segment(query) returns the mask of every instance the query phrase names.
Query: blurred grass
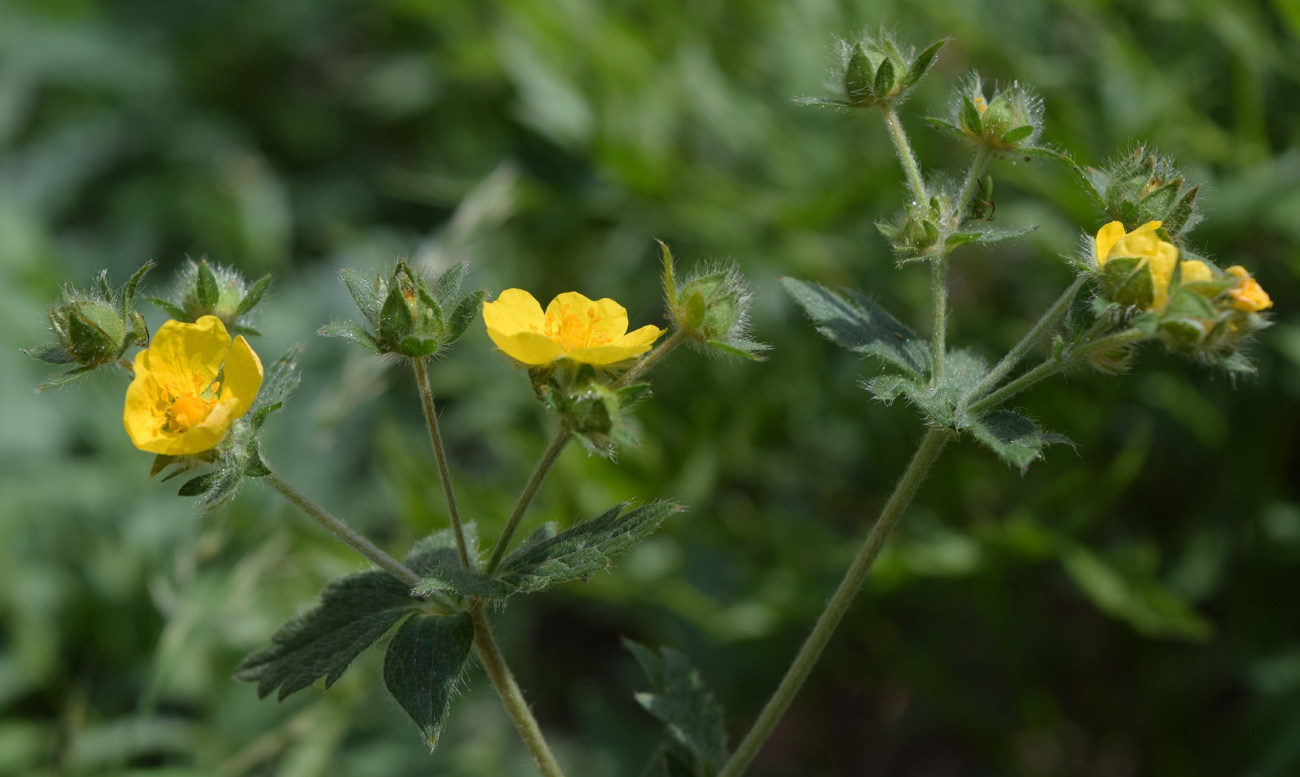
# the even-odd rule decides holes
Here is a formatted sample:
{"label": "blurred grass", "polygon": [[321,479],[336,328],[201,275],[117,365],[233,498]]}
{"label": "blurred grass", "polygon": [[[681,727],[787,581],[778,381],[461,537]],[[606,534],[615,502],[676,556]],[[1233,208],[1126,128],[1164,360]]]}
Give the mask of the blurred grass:
{"label": "blurred grass", "polygon": [[[1300,323],[1296,279],[1300,272],[1300,14],[1293,2],[876,3],[642,2],[279,2],[254,8],[214,2],[12,0],[0,6],[0,723],[0,774],[529,774],[531,768],[482,676],[473,676],[433,757],[383,691],[372,651],[327,695],[313,688],[278,706],[228,677],[236,662],[356,560],[256,485],[219,512],[201,517],[156,482],[120,430],[121,381],[107,378],[33,398],[45,368],[16,352],[42,340],[44,307],[64,281],[83,283],[102,266],[120,283],[144,259],[158,260],[152,293],[188,253],[279,276],[261,311],[263,357],[306,343],[303,389],[271,428],[270,457],[309,493],[394,550],[444,522],[411,378],[311,334],[352,307],[335,271],[413,257],[430,269],[467,258],[478,286],[528,288],[541,299],[571,288],[622,301],[636,325],[661,322],[653,238],[665,239],[685,262],[734,255],[757,288],[756,336],[777,346],[765,365],[736,365],[683,353],[655,375],[656,396],[639,411],[644,441],[612,463],[566,452],[528,521],[572,521],[624,498],[679,498],[692,510],[601,578],[515,603],[499,617],[502,640],[531,702],[573,774],[637,774],[656,733],[630,697],[642,685],[618,636],[685,649],[727,706],[733,737],[743,732],[802,639],[919,434],[911,409],[874,405],[854,382],[872,369],[818,339],[777,288],[780,274],[859,287],[922,329],[928,284],[922,269],[896,270],[872,224],[901,206],[901,179],[883,129],[869,118],[795,107],[790,97],[822,93],[832,38],[885,19],[913,44],[952,35],[935,71],[903,111],[924,164],[956,173],[968,154],[922,126],[966,71],[1031,83],[1047,102],[1047,138],[1089,163],[1150,140],[1209,183],[1199,245],[1211,256],[1252,269],[1274,298],[1276,323],[1252,350],[1260,375],[1238,383],[1150,350],[1124,379],[1082,374],[1035,388],[1022,406],[1077,442],[1021,475],[965,444],[945,457],[754,774],[1288,775],[1300,767],[1300,637],[1289,614],[1300,554]],[[996,357],[1069,280],[1058,255],[1100,224],[1060,168],[996,163],[998,223],[1043,227],[1010,248],[968,251],[954,262],[952,342]],[[494,531],[544,443],[546,426],[519,376],[477,328],[433,372],[466,515]]]}

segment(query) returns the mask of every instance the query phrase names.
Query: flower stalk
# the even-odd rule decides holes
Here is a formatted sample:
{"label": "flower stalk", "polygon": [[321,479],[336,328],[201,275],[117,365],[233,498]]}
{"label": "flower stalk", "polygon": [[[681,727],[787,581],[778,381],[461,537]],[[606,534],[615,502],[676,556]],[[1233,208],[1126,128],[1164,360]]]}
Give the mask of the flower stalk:
{"label": "flower stalk", "polygon": [[450,475],[445,449],[441,435],[433,396],[427,372],[425,358],[412,359],[427,427],[435,455],[443,492],[446,502],[459,556],[463,567],[467,569],[471,566],[454,490]]}
{"label": "flower stalk", "polygon": [[489,576],[493,574],[501,562],[524,514],[548,474],[572,436],[571,431],[567,425],[562,424],[541,456],[494,547],[484,571]]}

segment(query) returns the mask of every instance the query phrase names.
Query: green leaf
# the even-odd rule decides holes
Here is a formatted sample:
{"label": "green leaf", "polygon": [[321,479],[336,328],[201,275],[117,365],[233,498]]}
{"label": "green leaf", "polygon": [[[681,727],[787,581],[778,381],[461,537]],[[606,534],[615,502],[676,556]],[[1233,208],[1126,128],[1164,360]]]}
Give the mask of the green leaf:
{"label": "green leaf", "polygon": [[781,283],[815,323],[819,332],[832,341],[854,352],[872,355],[916,378],[927,376],[932,365],[928,345],[910,330],[873,302],[855,291],[847,290],[844,297],[819,285],[782,277]]}
{"label": "green leaf", "polygon": [[350,320],[342,319],[330,322],[317,331],[317,335],[341,339],[361,346],[375,353],[382,353],[381,349],[371,334],[361,326]]}
{"label": "green leaf", "polygon": [[64,372],[55,374],[47,378],[36,387],[35,391],[39,393],[49,389],[63,386],[76,381],[84,377],[96,368],[88,364],[87,366],[80,366]]}
{"label": "green leaf", "polygon": [[51,364],[66,364],[74,361],[74,357],[65,350],[61,345],[54,343],[47,343],[28,349],[20,349],[25,355]]}
{"label": "green leaf", "polygon": [[1097,608],[1110,616],[1124,621],[1140,633],[1150,637],[1202,642],[1213,636],[1214,624],[1171,592],[1148,573],[1141,570],[1121,570],[1111,565],[1081,545],[1073,544],[1064,549],[1060,559],[1066,571],[1078,587]]}
{"label": "green leaf", "polygon": [[950,250],[967,243],[973,243],[990,244],[1021,237],[1034,231],[1038,228],[1035,224],[1026,227],[1008,228],[985,228],[953,233],[948,238],[945,245]]}
{"label": "green leaf", "polygon": [[403,623],[390,641],[384,660],[384,680],[389,692],[416,724],[428,745],[435,748],[446,720],[452,698],[473,646],[475,628],[470,613],[461,612],[454,615],[416,615]]}
{"label": "green leaf", "polygon": [[875,74],[873,82],[873,92],[877,99],[888,97],[893,91],[895,84],[895,69],[890,57],[885,57],[882,61]]}
{"label": "green leaf", "polygon": [[487,293],[483,290],[478,290],[460,299],[448,319],[444,344],[449,345],[460,339],[478,314]]}
{"label": "green leaf", "polygon": [[377,278],[353,269],[344,269],[339,272],[341,278],[347,287],[355,303],[372,327],[378,327],[380,305],[383,300],[380,284]]}
{"label": "green leaf", "polygon": [[1015,143],[1025,139],[1032,135],[1035,128],[1031,125],[1022,125],[1006,132],[1000,140],[1005,143]]}
{"label": "green leaf", "polygon": [[460,262],[453,265],[441,274],[435,282],[432,292],[433,297],[442,302],[448,302],[454,299],[459,295],[462,284],[468,273],[469,265],[465,262]]}
{"label": "green leaf", "polygon": [[935,42],[917,56],[913,61],[908,71],[904,85],[909,88],[916,84],[928,71],[935,61],[939,52],[949,40],[945,38]]}
{"label": "green leaf", "polygon": [[982,134],[983,128],[981,114],[974,104],[968,96],[962,95],[962,107],[961,118],[963,126],[965,130],[977,135]]}
{"label": "green leaf", "polygon": [[119,303],[119,312],[123,319],[127,318],[133,309],[137,289],[140,282],[147,272],[154,267],[154,263],[150,260],[135,271],[124,286]]}
{"label": "green leaf", "polygon": [[943,380],[936,386],[931,387],[921,381],[895,375],[880,376],[866,382],[864,386],[885,404],[892,403],[899,395],[904,396],[924,414],[929,424],[953,428],[959,427],[955,409],[982,379],[987,372],[987,366],[982,358],[970,351],[963,349],[949,352],[945,365]]}
{"label": "green leaf", "polygon": [[611,558],[638,543],[654,531],[668,515],[684,509],[674,502],[662,501],[635,507],[622,503],[611,508],[604,513],[547,539],[530,539],[505,558],[498,571],[498,578],[521,592],[535,591],[607,568]]}
{"label": "green leaf", "polygon": [[1042,458],[1042,451],[1046,446],[1059,443],[1069,444],[1069,440],[1063,436],[1044,432],[1031,420],[1011,411],[997,410],[962,427],[976,439],[992,450],[1006,462],[1023,470],[1032,462]]}
{"label": "green leaf", "polygon": [[219,287],[215,275],[206,260],[201,260],[197,267],[195,292],[199,306],[206,310],[212,310],[219,303]]}
{"label": "green leaf", "polygon": [[186,321],[186,314],[182,308],[168,300],[156,297],[146,296],[145,299],[149,302],[162,310],[174,319],[181,321]]}
{"label": "green leaf", "polygon": [[278,700],[283,699],[323,677],[326,689],[333,685],[356,657],[421,603],[410,596],[407,585],[386,571],[373,571],[348,576],[332,582],[322,592],[319,606],[283,624],[273,636],[271,646],[248,656],[236,667],[235,678],[256,683],[259,698],[278,690]]}
{"label": "green leaf", "polygon": [[384,347],[399,344],[403,338],[411,334],[414,328],[414,321],[410,307],[406,300],[402,290],[399,286],[394,285],[390,290],[379,313],[379,320],[377,328],[377,339]]}
{"label": "green leaf", "polygon": [[705,687],[697,671],[682,653],[665,647],[658,653],[629,639],[624,639],[624,645],[634,656],[650,680],[653,693],[638,693],[635,698],[647,711],[666,724],[669,735],[714,771],[724,766],[728,756],[723,708]]}
{"label": "green leaf", "polygon": [[[280,409],[300,382],[301,375],[298,365],[298,358],[302,350],[301,346],[294,345],[267,370],[257,397],[250,409],[250,413],[256,414],[263,411],[267,413]],[[257,427],[262,423],[258,420]]]}
{"label": "green leaf", "polygon": [[264,275],[260,278],[250,287],[241,300],[236,310],[236,315],[238,316],[246,314],[253,310],[269,288],[273,280],[273,276],[269,273]]}

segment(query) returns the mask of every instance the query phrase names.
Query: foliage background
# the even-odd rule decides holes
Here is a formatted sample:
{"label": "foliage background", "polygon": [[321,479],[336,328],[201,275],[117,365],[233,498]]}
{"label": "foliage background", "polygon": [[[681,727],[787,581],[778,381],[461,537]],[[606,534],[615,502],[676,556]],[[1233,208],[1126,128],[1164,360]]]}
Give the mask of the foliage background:
{"label": "foliage background", "polygon": [[[1147,138],[1209,183],[1198,241],[1211,256],[1252,268],[1276,301],[1275,325],[1253,349],[1259,378],[1235,382],[1149,349],[1131,377],[1078,374],[1035,388],[1020,404],[1074,441],[1022,475],[969,444],[943,458],[810,682],[752,770],[754,775],[1289,775],[1300,769],[1300,637],[1293,600],[1300,557],[1300,323],[1295,280],[1300,271],[1300,9],[1293,0],[1166,2],[763,2],[296,0],[272,3],[4,0],[0,15],[0,774],[298,775],[527,774],[532,770],[484,677],[474,673],[433,756],[382,688],[373,650],[329,694],[311,688],[279,706],[229,678],[235,663],[357,560],[258,485],[205,517],[147,476],[149,457],[132,449],[119,424],[123,382],[113,378],[33,397],[45,368],[16,352],[43,339],[43,310],[65,280],[84,284],[102,266],[119,282],[150,257],[163,265],[146,282],[155,294],[187,253],[279,276],[261,314],[263,358],[305,342],[304,386],[271,427],[271,458],[310,494],[395,551],[445,522],[411,377],[312,333],[352,308],[335,272],[411,256],[431,268],[468,258],[476,286],[529,288],[541,299],[571,288],[625,302],[636,325],[661,322],[653,238],[665,239],[685,262],[734,255],[757,287],[756,336],[776,346],[765,365],[740,365],[682,353],[655,374],[656,397],[639,411],[644,441],[612,463],[568,450],[528,520],[572,521],[624,498],[676,498],[692,509],[602,577],[513,603],[497,618],[506,654],[572,774],[637,774],[657,729],[630,697],[644,685],[618,636],[685,649],[727,707],[734,742],[777,682],[920,434],[911,409],[877,405],[854,383],[874,369],[818,339],[774,282],[782,274],[859,287],[923,330],[928,285],[922,268],[896,270],[872,224],[901,206],[901,176],[878,120],[793,106],[790,97],[822,93],[832,38],[885,19],[913,44],[953,35],[935,71],[902,112],[924,164],[956,172],[969,154],[923,126],[965,71],[1030,82],[1046,98],[1047,138],[1091,164]],[[1042,225],[1029,239],[1000,250],[968,250],[955,260],[952,343],[999,355],[1070,279],[1059,255],[1101,224],[1059,167],[995,162],[997,222]],[[465,513],[495,532],[549,432],[526,387],[477,327],[433,372]]]}

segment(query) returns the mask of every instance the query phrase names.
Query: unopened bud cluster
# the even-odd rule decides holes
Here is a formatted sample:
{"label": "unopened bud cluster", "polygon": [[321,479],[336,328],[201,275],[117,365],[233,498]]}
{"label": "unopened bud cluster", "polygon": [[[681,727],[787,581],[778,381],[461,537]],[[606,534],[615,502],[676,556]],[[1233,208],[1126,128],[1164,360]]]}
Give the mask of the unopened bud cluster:
{"label": "unopened bud cluster", "polygon": [[272,276],[268,273],[249,285],[238,270],[205,259],[198,261],[187,259],[179,272],[172,296],[165,298],[148,297],[150,302],[161,308],[176,320],[193,324],[206,315],[217,316],[231,334],[259,335],[251,325],[251,313],[271,285]]}
{"label": "unopened bud cluster", "polygon": [[1171,160],[1140,145],[1123,156],[1110,162],[1100,170],[1087,170],[1086,174],[1104,213],[1110,218],[1121,222],[1130,230],[1152,221],[1160,221],[1166,234],[1175,242],[1181,244],[1181,236],[1191,230],[1202,218],[1195,207],[1201,184],[1190,185]]}
{"label": "unopened bud cluster", "polygon": [[630,445],[636,441],[630,428],[629,411],[651,393],[649,384],[642,382],[621,386],[611,382],[608,373],[596,369],[591,365],[564,360],[551,365],[530,370],[535,394],[585,446],[589,453],[612,458],[618,445]]}
{"label": "unopened bud cluster", "polygon": [[928,71],[946,40],[937,41],[919,54],[905,55],[889,32],[882,30],[872,33],[866,33],[857,41],[840,41],[843,88],[848,104],[858,107],[869,107],[896,102],[904,98]]}
{"label": "unopened bud cluster", "polygon": [[943,254],[947,249],[943,240],[946,226],[953,221],[953,196],[945,186],[936,185],[931,187],[934,192],[925,203],[909,205],[890,222],[878,222],[875,227],[890,243],[896,257],[900,263],[927,258]]}
{"label": "unopened bud cluster", "polygon": [[430,288],[423,277],[404,262],[399,262],[389,278],[378,276],[371,277],[353,270],[343,270],[341,275],[368,326],[362,326],[347,320],[335,321],[319,330],[319,334],[347,340],[377,353],[416,358],[428,357],[459,339],[477,314],[485,295],[481,290],[462,295],[460,290],[468,267],[462,262],[445,271]]}

